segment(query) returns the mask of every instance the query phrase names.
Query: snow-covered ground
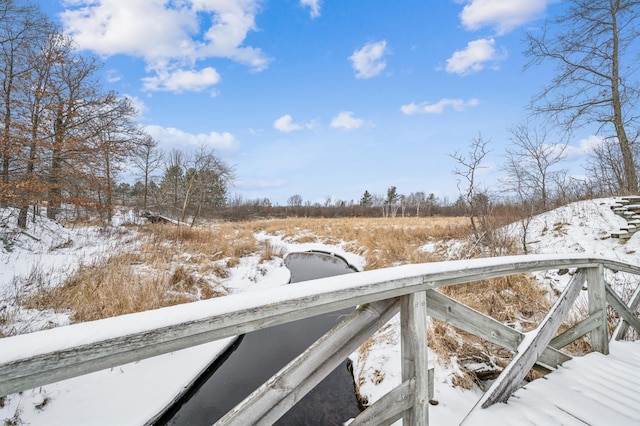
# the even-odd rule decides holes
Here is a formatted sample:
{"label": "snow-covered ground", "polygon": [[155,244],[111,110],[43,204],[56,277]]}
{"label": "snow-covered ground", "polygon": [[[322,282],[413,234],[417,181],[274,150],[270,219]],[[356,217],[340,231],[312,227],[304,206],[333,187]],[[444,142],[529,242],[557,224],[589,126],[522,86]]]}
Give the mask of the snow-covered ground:
{"label": "snow-covered ground", "polygon": [[[220,341],[44,386],[7,397],[0,411],[0,420],[15,418],[32,425],[141,424],[156,413],[229,343],[230,339]],[[75,271],[78,266],[120,250],[131,249],[136,243],[136,235],[128,228],[116,226],[107,229],[91,228],[66,228],[42,218],[29,226],[26,233],[20,233],[9,225],[16,220],[5,217],[12,212],[4,209],[0,221],[0,316],[16,309],[14,301],[24,289],[20,282],[35,273],[40,275],[39,285],[54,286]],[[613,214],[609,207],[615,200],[609,199],[575,203],[534,218],[526,229],[530,253],[591,253],[640,264],[639,234],[622,244],[619,240],[608,238],[611,232],[617,231],[626,221]],[[400,355],[397,343],[399,326],[397,317],[380,331],[383,337],[375,340],[379,343],[364,357],[354,352],[355,374],[362,379],[361,392],[372,402],[400,382]],[[450,385],[456,370],[455,362],[446,368],[439,364],[434,354],[435,380],[435,399],[440,403],[430,407],[430,417],[434,425],[457,425],[480,396],[480,390],[461,390]],[[222,284],[233,293],[286,284],[290,276],[281,258],[259,264],[259,255],[244,257]],[[11,313],[12,323],[2,327],[4,332],[16,331],[23,333],[68,324],[68,315],[20,309]],[[276,236],[257,234],[256,238],[266,240],[288,252],[316,249],[334,252],[343,256],[353,265],[362,270],[365,261],[362,257],[345,251],[341,245],[293,244]],[[569,276],[546,272],[537,276],[543,283],[561,290]],[[629,279],[623,273],[610,274],[609,280],[624,284]],[[523,228],[514,224],[509,231],[515,235]]]}

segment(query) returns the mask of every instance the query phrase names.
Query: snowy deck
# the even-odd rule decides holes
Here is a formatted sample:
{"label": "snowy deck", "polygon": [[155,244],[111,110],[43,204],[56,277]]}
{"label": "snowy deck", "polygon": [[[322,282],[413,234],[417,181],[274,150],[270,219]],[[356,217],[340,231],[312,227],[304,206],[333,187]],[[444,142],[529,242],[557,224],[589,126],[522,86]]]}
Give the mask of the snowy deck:
{"label": "snowy deck", "polygon": [[635,342],[612,342],[609,356],[594,352],[567,362],[555,372],[528,384],[514,393],[506,404],[500,403],[474,413],[464,424],[469,425],[499,424],[504,425],[617,425],[640,425],[640,341]]}

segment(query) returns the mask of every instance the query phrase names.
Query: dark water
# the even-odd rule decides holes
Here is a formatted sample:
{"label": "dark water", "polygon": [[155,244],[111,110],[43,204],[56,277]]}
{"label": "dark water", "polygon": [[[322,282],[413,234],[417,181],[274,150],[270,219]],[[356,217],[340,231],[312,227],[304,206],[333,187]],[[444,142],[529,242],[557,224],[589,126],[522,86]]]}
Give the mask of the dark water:
{"label": "dark water", "polygon": [[[341,317],[349,314],[352,310],[344,310],[339,312],[323,315],[246,334],[225,355],[226,359],[213,365],[199,383],[200,387],[191,391],[189,397],[156,424],[183,425],[211,425],[304,350],[339,321]],[[339,425],[359,413],[353,387],[352,376],[345,363],[338,367],[275,424],[279,425]],[[291,283],[352,272],[356,271],[340,257],[324,253],[307,252],[289,254],[284,262],[291,271]]]}
{"label": "dark water", "polygon": [[316,251],[293,253],[286,256],[285,260],[285,264],[291,272],[291,277],[290,282],[292,283],[344,274],[358,271],[353,266],[349,265],[345,259],[337,255],[329,253]]}

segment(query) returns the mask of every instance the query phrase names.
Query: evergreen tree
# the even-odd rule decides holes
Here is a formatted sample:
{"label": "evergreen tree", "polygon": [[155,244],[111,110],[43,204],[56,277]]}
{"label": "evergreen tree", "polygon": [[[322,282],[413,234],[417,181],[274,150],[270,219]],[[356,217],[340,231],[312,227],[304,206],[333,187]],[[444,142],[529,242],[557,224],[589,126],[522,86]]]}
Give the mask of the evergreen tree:
{"label": "evergreen tree", "polygon": [[360,200],[360,205],[364,207],[370,207],[373,203],[373,196],[366,189]]}

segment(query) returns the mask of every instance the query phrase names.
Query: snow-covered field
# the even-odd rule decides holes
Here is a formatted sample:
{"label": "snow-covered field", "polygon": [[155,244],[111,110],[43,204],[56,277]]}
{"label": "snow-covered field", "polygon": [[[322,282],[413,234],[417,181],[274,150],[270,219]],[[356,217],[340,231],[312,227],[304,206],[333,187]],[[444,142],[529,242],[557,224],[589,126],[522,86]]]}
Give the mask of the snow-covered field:
{"label": "snow-covered field", "polygon": [[[0,420],[11,419],[33,425],[110,425],[141,424],[156,413],[230,342],[226,339],[186,350],[67,380],[6,397],[0,411]],[[34,274],[41,275],[37,285],[55,286],[80,266],[117,251],[135,248],[136,236],[129,228],[117,226],[105,229],[93,228],[67,228],[42,218],[29,226],[26,233],[20,233],[13,226],[14,218],[9,218],[10,210],[0,211],[0,277],[0,316],[12,317],[12,323],[1,326],[5,334],[12,332],[24,333],[68,324],[68,316],[60,313],[24,310],[16,307],[15,302],[21,295],[34,289],[24,288],[22,281]],[[609,207],[615,200],[607,199],[575,203],[534,218],[527,229],[529,253],[590,253],[640,264],[639,234],[622,244],[619,240],[608,238],[611,232],[617,231],[626,221],[613,214]],[[356,353],[352,357],[358,374],[365,380],[361,390],[371,402],[400,382],[398,336],[398,326],[396,317],[380,332],[386,334],[368,354],[365,360]],[[435,355],[430,358],[435,366],[435,399],[440,403],[429,408],[432,424],[445,425],[457,424],[480,397],[480,390],[463,390],[450,386],[456,367],[455,361],[447,368],[440,366]],[[232,271],[223,284],[234,293],[287,284],[290,274],[279,257],[266,263],[259,263],[259,255],[245,257]],[[353,265],[361,269],[365,266],[363,257],[345,251],[341,245],[291,244],[275,236],[259,234],[255,238],[270,241],[290,252],[317,249],[334,252],[343,256]],[[567,275],[546,273],[537,277],[544,284],[560,289],[566,284]],[[622,273],[610,274],[609,280],[624,285],[628,278]],[[508,231],[516,235],[523,228],[516,224]],[[134,219],[126,215],[118,217],[120,222]]]}

